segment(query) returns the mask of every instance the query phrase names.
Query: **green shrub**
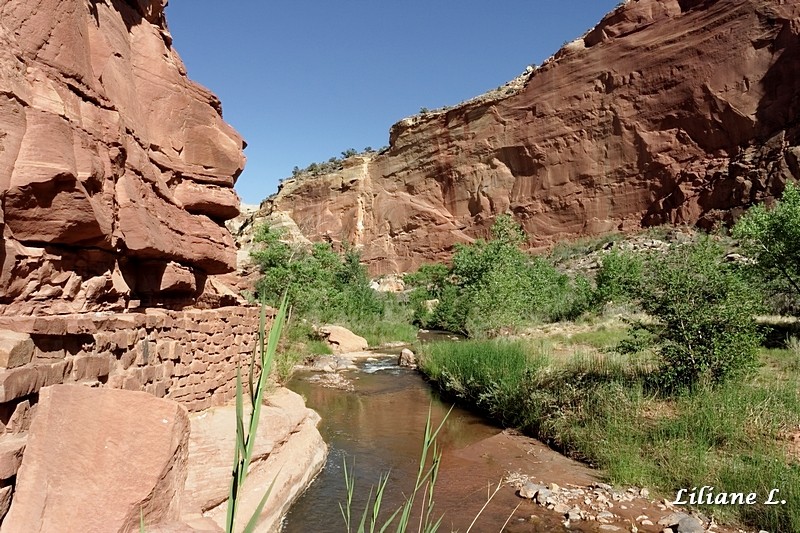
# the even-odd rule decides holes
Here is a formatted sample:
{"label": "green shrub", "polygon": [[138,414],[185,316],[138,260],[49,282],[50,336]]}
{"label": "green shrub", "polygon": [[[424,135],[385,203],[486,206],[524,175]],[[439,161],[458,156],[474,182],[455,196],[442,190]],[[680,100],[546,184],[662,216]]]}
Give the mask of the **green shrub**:
{"label": "green shrub", "polygon": [[695,243],[683,245],[673,245],[667,254],[654,253],[647,259],[645,279],[641,286],[640,299],[643,310],[654,318],[656,322],[639,325],[652,335],[663,364],[662,386],[674,390],[704,384],[718,384],[731,377],[745,373],[755,365],[760,338],[754,319],[760,305],[753,290],[744,280],[736,266],[724,261],[724,249],[709,237],[703,237]]}
{"label": "green shrub", "polygon": [[786,307],[795,310],[800,309],[800,190],[792,183],[787,183],[781,199],[770,210],[762,205],[754,206],[738,221],[733,230],[733,237],[740,239],[744,251],[756,262],[750,266],[763,286],[768,287],[772,294],[787,303]]}
{"label": "green shrub", "polygon": [[637,295],[641,288],[643,269],[643,261],[641,256],[629,251],[612,250],[602,258],[596,277],[595,303],[601,306],[609,302],[618,302],[632,299]]}
{"label": "green shrub", "polygon": [[370,288],[366,270],[359,262],[359,256],[354,250],[348,249],[342,254],[335,253],[330,245],[325,243],[315,243],[310,248],[292,247],[280,240],[281,232],[265,225],[258,229],[254,241],[258,244],[251,255],[263,275],[256,284],[256,292],[259,299],[273,306],[277,304],[283,292],[287,291],[289,303],[295,315],[329,321],[345,318],[362,318],[366,316],[380,316],[383,311],[384,303],[374,290]]}
{"label": "green shrub", "polygon": [[[499,215],[492,227],[492,239],[488,241],[479,240],[469,245],[457,245],[451,269],[441,265],[425,265],[416,273],[405,277],[407,285],[414,288],[410,298],[414,311],[414,320],[422,326],[464,333],[472,337],[491,337],[510,332],[536,321],[552,321],[576,318],[590,308],[593,296],[592,285],[585,276],[571,277],[558,271],[550,260],[543,258],[533,258],[520,249],[526,237],[518,224],[509,215]],[[435,306],[429,306],[431,300],[438,300]]]}

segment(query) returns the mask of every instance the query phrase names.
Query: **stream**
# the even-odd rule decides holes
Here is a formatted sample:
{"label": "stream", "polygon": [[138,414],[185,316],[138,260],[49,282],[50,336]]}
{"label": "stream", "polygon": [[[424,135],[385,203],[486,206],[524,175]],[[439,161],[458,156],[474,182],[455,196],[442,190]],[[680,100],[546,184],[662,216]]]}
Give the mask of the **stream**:
{"label": "stream", "polygon": [[[349,391],[325,387],[309,380],[316,372],[302,371],[294,376],[288,387],[305,397],[307,405],[321,415],[320,432],[330,448],[325,467],[314,482],[292,507],[284,522],[283,531],[289,533],[327,532],[346,531],[339,505],[347,499],[343,470],[343,459],[353,469],[356,485],[353,501],[353,523],[357,526],[372,486],[377,484],[380,474],[390,472],[390,480],[384,496],[382,517],[386,517],[404,502],[403,492],[411,491],[416,478],[424,430],[429,409],[436,427],[450,408],[416,371],[396,366],[398,349],[392,355],[358,362],[359,370],[341,373],[353,383],[354,390]],[[466,531],[486,501],[488,486],[495,486],[508,471],[541,469],[541,458],[528,449],[481,416],[456,406],[447,419],[438,440],[444,453],[435,495],[435,516],[444,515],[440,531]],[[559,518],[530,502],[518,498],[511,487],[504,486],[483,512],[471,531],[499,531],[508,518],[508,524],[502,531],[517,532],[553,532],[581,530],[575,526],[567,530]],[[509,518],[518,504],[518,510]]]}

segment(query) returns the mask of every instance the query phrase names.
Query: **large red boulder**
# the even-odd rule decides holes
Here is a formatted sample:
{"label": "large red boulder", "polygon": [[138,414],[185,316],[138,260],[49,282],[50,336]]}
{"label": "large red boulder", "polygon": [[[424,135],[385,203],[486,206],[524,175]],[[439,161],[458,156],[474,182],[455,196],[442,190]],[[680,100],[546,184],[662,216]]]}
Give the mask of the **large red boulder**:
{"label": "large red boulder", "polygon": [[20,469],[11,508],[0,529],[4,533],[22,533],[129,532],[138,531],[141,516],[146,526],[179,520],[180,500],[187,474],[189,419],[185,409],[175,402],[156,398],[146,393],[111,389],[99,389],[76,385],[58,385],[42,389]]}

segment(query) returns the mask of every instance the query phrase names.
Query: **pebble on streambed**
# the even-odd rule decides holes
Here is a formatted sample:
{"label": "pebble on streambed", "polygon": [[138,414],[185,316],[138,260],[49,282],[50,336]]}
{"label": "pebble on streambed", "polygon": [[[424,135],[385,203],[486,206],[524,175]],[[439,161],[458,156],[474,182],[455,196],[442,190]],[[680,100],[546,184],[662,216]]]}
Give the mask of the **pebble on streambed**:
{"label": "pebble on streambed", "polygon": [[[531,500],[538,504],[563,516],[567,527],[570,523],[582,521],[593,521],[606,525],[599,528],[603,531],[629,531],[613,524],[628,523],[630,519],[615,513],[614,509],[625,510],[632,509],[641,504],[652,504],[649,491],[645,488],[629,488],[621,492],[604,483],[595,483],[586,487],[577,487],[565,488],[553,483],[546,485],[529,481],[524,475],[516,474],[507,476],[506,481],[518,488],[518,495],[522,498]],[[630,525],[630,531],[639,531],[637,526],[662,526],[661,533],[705,533],[715,526],[713,522],[700,515],[692,515],[681,512],[670,512],[657,520],[646,514],[639,514],[635,519],[635,523]],[[663,512],[672,511],[673,505],[665,499],[657,508]]]}

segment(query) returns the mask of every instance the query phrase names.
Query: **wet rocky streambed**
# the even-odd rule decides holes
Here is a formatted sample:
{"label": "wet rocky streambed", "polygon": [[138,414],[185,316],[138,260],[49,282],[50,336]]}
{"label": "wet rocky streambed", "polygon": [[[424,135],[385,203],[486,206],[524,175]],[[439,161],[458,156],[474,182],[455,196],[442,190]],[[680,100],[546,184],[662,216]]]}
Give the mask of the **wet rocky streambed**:
{"label": "wet rocky streambed", "polygon": [[[555,452],[535,440],[498,428],[480,415],[456,406],[448,417],[438,441],[444,452],[435,494],[435,516],[445,514],[440,531],[466,531],[486,501],[489,491],[504,483],[472,528],[472,532],[647,531],[668,531],[670,518],[673,524],[684,517],[638,489],[614,489],[599,482],[592,470]],[[353,500],[353,522],[358,524],[372,486],[377,484],[380,474],[390,471],[390,480],[383,500],[384,517],[399,507],[414,485],[429,406],[436,426],[452,406],[437,395],[415,370],[397,367],[399,349],[383,351],[385,355],[367,354],[356,360],[356,369],[339,372],[300,371],[288,386],[305,397],[308,406],[321,414],[320,432],[330,447],[326,465],[309,489],[295,502],[283,524],[284,533],[330,532],[346,531],[339,506],[347,500],[342,462],[344,458],[355,473],[356,488]],[[695,522],[697,529],[680,528],[680,531],[706,531]],[[517,495],[521,486],[530,499]]]}

